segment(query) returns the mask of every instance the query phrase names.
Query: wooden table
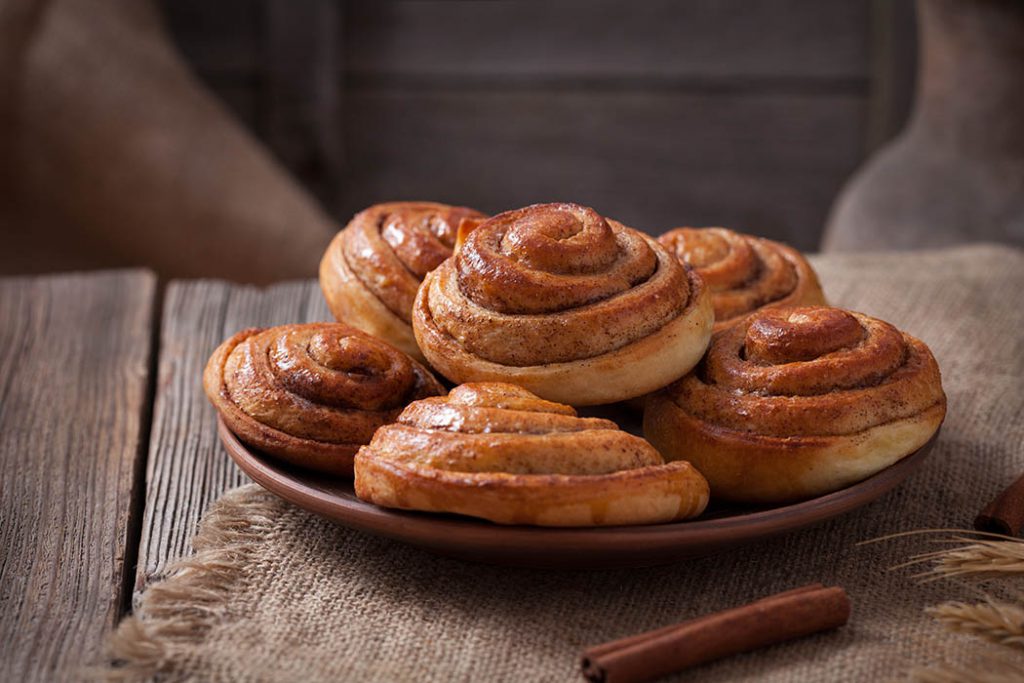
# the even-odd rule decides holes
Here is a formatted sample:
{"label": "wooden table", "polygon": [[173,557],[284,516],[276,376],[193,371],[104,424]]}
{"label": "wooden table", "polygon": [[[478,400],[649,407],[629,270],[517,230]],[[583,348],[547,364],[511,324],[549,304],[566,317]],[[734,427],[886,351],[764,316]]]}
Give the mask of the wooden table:
{"label": "wooden table", "polygon": [[[214,412],[201,390],[201,371],[210,353],[223,339],[245,327],[330,319],[315,280],[285,283],[262,289],[213,281],[173,282],[161,293],[155,277],[144,270],[0,279],[0,681],[82,681],[82,667],[102,661],[103,642],[141,588],[165,573],[170,562],[189,553],[191,539],[201,514],[223,491],[246,481],[217,442]],[[991,300],[955,324],[972,331],[987,314],[1003,322],[1019,319],[1010,293],[1022,263],[1019,251],[994,260],[991,246],[928,259],[930,272],[954,273],[970,262],[998,264],[991,277],[981,278],[979,271],[942,291],[952,309],[978,299],[979,292],[991,292]],[[856,257],[843,266],[847,276],[830,284],[830,295],[840,302],[856,300],[851,294],[882,285],[850,276],[860,271]],[[877,312],[883,317],[899,320],[901,308],[921,299],[920,287],[906,298],[894,297]],[[974,371],[975,358],[946,357],[950,373]],[[1009,339],[991,357],[1013,359],[1014,339]],[[1007,455],[1002,462],[1014,471],[1020,466]],[[940,317],[931,332],[951,323]]]}
{"label": "wooden table", "polygon": [[201,371],[209,354],[222,339],[244,327],[330,319],[315,281],[286,283],[263,289],[206,281],[172,282],[161,295],[154,274],[139,270],[0,279],[0,681],[77,681],[83,678],[82,667],[101,661],[104,639],[130,606],[131,596],[164,571],[169,561],[186,554],[200,514],[224,491],[246,480],[221,450],[215,434],[215,415],[200,389]]}

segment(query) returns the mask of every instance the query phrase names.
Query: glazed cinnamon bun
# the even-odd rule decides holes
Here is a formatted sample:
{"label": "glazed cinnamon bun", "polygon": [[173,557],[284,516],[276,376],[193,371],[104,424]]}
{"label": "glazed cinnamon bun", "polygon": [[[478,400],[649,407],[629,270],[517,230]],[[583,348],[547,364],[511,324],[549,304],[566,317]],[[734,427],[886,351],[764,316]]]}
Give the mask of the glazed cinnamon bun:
{"label": "glazed cinnamon bun", "polygon": [[354,455],[360,446],[369,442],[377,428],[392,421],[412,401],[445,393],[443,388],[426,368],[384,342],[342,323],[315,323],[243,330],[220,345],[209,359],[203,378],[205,392],[229,429],[243,442],[293,464],[333,474],[351,475]]}
{"label": "glazed cinnamon bun", "polygon": [[416,293],[425,274],[439,265],[451,255],[459,225],[464,220],[481,220],[485,215],[472,209],[429,202],[396,202],[375,205],[357,214],[331,242],[320,264],[320,284],[330,309],[335,318],[384,339],[417,360],[423,360],[411,330],[411,313]]}
{"label": "glazed cinnamon bun", "polygon": [[476,381],[507,381],[524,387],[546,399],[576,405],[609,403],[639,396],[668,384],[689,370],[700,358],[710,336],[713,315],[709,296],[699,277],[681,264],[651,237],[597,214],[593,209],[573,204],[545,204],[507,212],[484,221],[468,234],[455,255],[425,277],[414,307],[413,324],[418,344],[433,367],[456,383]]}
{"label": "glazed cinnamon bun", "polygon": [[730,326],[758,308],[770,306],[821,305],[827,304],[816,274],[806,259],[796,250],[784,244],[735,232],[724,228],[676,228],[660,236],[659,241],[682,262],[691,266],[700,274],[711,293],[715,314],[715,332]]}
{"label": "glazed cinnamon bun", "polygon": [[611,420],[578,417],[571,407],[543,400],[519,386],[499,383],[482,383],[457,386],[447,397],[422,399],[406,407],[395,423],[378,429],[370,444],[360,449],[355,462],[355,491],[360,498],[381,506],[435,512],[450,512],[482,518],[502,524],[524,524],[548,526],[590,526],[656,523],[688,518],[700,514],[708,503],[708,483],[690,464],[680,461],[667,464],[648,442],[622,431]]}
{"label": "glazed cinnamon bun", "polygon": [[714,336],[704,360],[692,373],[648,399],[644,420],[644,434],[666,459],[686,458],[708,478],[715,498],[745,502],[772,503],[796,500],[835,491],[880,471],[924,445],[938,429],[945,415],[946,401],[936,360],[924,343],[889,324],[862,314],[829,307],[764,309]]}

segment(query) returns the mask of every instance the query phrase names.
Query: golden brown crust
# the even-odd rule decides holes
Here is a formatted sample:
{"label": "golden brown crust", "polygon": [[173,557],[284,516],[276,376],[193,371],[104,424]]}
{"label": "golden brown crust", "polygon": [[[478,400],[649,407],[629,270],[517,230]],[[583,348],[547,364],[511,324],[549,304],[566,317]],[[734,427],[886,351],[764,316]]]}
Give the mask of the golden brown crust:
{"label": "golden brown crust", "polygon": [[690,374],[648,399],[644,421],[645,434],[667,460],[684,458],[694,463],[709,480],[715,497],[742,502],[781,502],[819,495],[843,487],[876,473],[922,446],[939,427],[946,411],[939,370],[932,353],[922,342],[881,321],[861,314],[828,307],[766,308],[714,336],[703,362]]}
{"label": "golden brown crust", "polygon": [[706,480],[687,462],[665,463],[648,442],[620,430],[609,420],[578,417],[570,407],[540,399],[519,386],[499,383],[463,384],[443,398],[430,398],[411,404],[394,423],[378,430],[370,444],[359,450],[355,466],[355,491],[360,498],[382,506],[470,515],[505,524],[527,524],[549,526],[588,526],[657,523],[698,516],[709,500]]}
{"label": "golden brown crust", "polygon": [[382,338],[414,357],[422,359],[410,327],[412,305],[423,276],[451,256],[460,221],[482,219],[484,215],[472,209],[430,202],[392,202],[373,206],[357,214],[331,242],[320,264],[320,283],[329,307],[336,318]]}
{"label": "golden brown crust", "polygon": [[315,323],[243,330],[220,345],[212,354],[203,375],[205,391],[227,426],[241,441],[296,465],[334,474],[351,475],[354,455],[360,446],[368,442],[377,428],[394,420],[407,404],[423,397],[440,395],[445,391],[428,370],[388,344],[342,323]]}
{"label": "golden brown crust", "polygon": [[738,322],[745,316],[762,307],[782,307],[802,305],[827,305],[816,274],[802,254],[785,244],[739,233],[723,228],[676,228],[660,236],[659,241],[682,262],[696,269],[710,290],[714,305],[716,320],[714,331],[719,331]]}
{"label": "golden brown crust", "polygon": [[678,378],[697,362],[710,336],[712,305],[700,278],[680,265],[655,240],[576,204],[549,204],[528,207],[494,216],[469,233],[459,252],[426,277],[414,307],[414,332],[428,362],[453,381],[511,381],[546,398],[576,405],[607,403],[639,396]]}

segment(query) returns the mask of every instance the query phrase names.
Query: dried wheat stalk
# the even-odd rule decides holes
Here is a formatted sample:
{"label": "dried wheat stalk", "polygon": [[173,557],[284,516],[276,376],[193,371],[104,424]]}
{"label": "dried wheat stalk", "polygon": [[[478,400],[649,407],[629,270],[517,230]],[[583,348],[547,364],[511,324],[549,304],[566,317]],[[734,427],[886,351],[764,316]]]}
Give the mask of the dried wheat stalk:
{"label": "dried wheat stalk", "polygon": [[931,543],[954,545],[949,548],[914,555],[906,562],[890,567],[897,569],[928,563],[933,565],[928,569],[913,576],[928,581],[961,576],[982,579],[1024,576],[1024,540],[997,534],[953,529],[926,529],[894,534],[864,542],[868,544],[910,535],[953,533],[949,538],[931,539]]}
{"label": "dried wheat stalk", "polygon": [[[987,579],[1004,578],[1024,578],[1024,540],[1003,535],[959,529],[925,529],[894,534],[863,542],[862,545],[908,536],[950,534],[944,538],[931,538],[928,542],[950,546],[937,550],[918,554],[891,569],[930,565],[926,570],[915,574],[914,578],[929,581],[951,578]],[[998,601],[986,596],[986,601],[972,604],[952,600],[924,610],[949,630],[981,638],[1008,647],[1004,652],[1024,652],[1024,605]],[[1024,666],[1019,658],[1014,660],[989,654],[966,666],[946,665],[912,668],[909,673],[909,680],[919,683],[1003,683],[1024,681]]]}
{"label": "dried wheat stalk", "polygon": [[1009,646],[1024,651],[1024,608],[1014,604],[996,601],[990,598],[984,602],[970,603],[951,601],[927,608],[924,610],[951,631],[977,636],[998,644]]}
{"label": "dried wheat stalk", "polygon": [[974,578],[994,578],[1020,576],[1024,574],[1024,542],[1016,539],[997,540],[983,539],[973,539],[961,536],[956,536],[944,541],[961,545],[956,547],[915,555],[908,564],[931,561],[932,568],[915,576],[929,580],[949,577],[962,576]]}

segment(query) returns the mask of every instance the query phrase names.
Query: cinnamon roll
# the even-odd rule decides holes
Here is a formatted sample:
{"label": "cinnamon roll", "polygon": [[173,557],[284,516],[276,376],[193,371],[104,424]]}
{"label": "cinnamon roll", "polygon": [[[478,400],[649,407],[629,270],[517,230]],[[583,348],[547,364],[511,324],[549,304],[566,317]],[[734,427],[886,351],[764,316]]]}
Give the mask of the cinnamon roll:
{"label": "cinnamon roll", "polygon": [[730,326],[758,308],[770,306],[826,305],[825,299],[815,272],[805,258],[797,250],[778,242],[746,235],[723,228],[676,228],[660,236],[659,241],[682,262],[691,266],[700,274],[711,293],[715,314],[715,332]]}
{"label": "cinnamon roll", "polygon": [[936,362],[927,345],[889,324],[862,314],[826,306],[761,310],[731,328],[715,334],[707,354],[695,371],[647,400],[643,432],[668,461],[681,457],[692,462],[708,479],[717,498],[746,502],[785,502],[832,492],[880,471],[922,446],[938,429],[945,415],[946,403]]}
{"label": "cinnamon roll", "polygon": [[472,209],[429,202],[395,202],[375,205],[357,214],[331,242],[320,264],[320,284],[330,309],[335,318],[384,339],[417,360],[424,360],[411,330],[411,313],[416,293],[425,274],[439,265],[451,255],[460,221],[484,219],[484,215]]}
{"label": "cinnamon roll", "polygon": [[343,323],[315,323],[243,330],[220,345],[210,358],[203,375],[204,390],[229,429],[247,444],[295,465],[334,474],[351,475],[354,455],[360,446],[369,442],[377,428],[394,420],[406,405],[415,400],[444,393],[444,389],[427,369],[390,345]]}
{"label": "cinnamon roll", "polygon": [[410,404],[394,423],[378,429],[370,444],[360,449],[355,460],[355,490],[358,497],[381,506],[435,512],[450,512],[482,518],[502,524],[524,524],[548,526],[591,526],[658,523],[700,515],[708,501],[708,482],[688,463],[680,461],[667,464],[648,442],[622,431],[611,420],[578,417],[572,407],[543,400],[519,386],[500,383],[461,384],[445,398],[429,398]]}
{"label": "cinnamon roll", "polygon": [[699,360],[710,336],[713,315],[709,296],[699,277],[681,264],[650,237],[576,204],[545,204],[503,213],[483,222],[466,235],[456,255],[426,276],[414,305],[413,326],[419,346],[432,366],[456,383],[475,381],[505,381],[521,385],[545,399],[576,405],[609,403],[642,395],[679,378]]}

